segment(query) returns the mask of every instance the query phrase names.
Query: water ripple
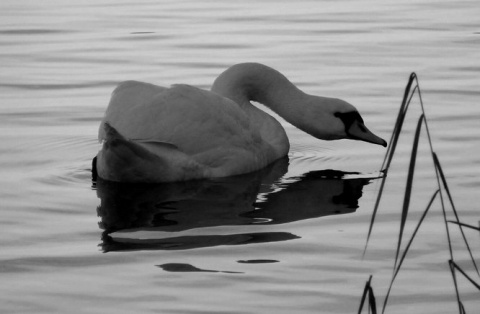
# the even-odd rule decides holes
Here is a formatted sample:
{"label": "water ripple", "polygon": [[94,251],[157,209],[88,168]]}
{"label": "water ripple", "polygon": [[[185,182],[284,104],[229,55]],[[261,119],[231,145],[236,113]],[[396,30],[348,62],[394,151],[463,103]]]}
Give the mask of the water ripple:
{"label": "water ripple", "polygon": [[55,34],[59,34],[72,33],[72,31],[57,29],[12,29],[8,30],[0,30],[0,35],[16,35],[14,36],[21,35],[42,35]]}
{"label": "water ripple", "polygon": [[16,89],[25,90],[55,90],[78,89],[87,89],[106,87],[110,87],[114,86],[119,82],[111,81],[92,81],[88,82],[79,83],[63,84],[53,84],[40,83],[36,84],[20,83],[15,84],[5,83],[0,84],[0,87],[12,88]]}
{"label": "water ripple", "polygon": [[327,161],[339,161],[346,158],[334,153],[333,149],[328,147],[322,146],[303,144],[293,144],[289,154],[291,164],[303,166],[312,166],[319,163],[324,163]]}

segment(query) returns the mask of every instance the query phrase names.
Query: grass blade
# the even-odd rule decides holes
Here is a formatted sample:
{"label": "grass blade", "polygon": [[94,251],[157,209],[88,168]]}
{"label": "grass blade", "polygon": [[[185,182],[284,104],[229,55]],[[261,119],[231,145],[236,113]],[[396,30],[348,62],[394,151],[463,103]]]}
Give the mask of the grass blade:
{"label": "grass blade", "polygon": [[454,282],[454,286],[457,300],[457,303],[459,307],[459,312],[460,314],[465,313],[464,307],[461,301],[457,283],[455,268],[454,268],[452,260],[449,260],[449,265],[452,276]]}
{"label": "grass blade", "polygon": [[372,276],[370,276],[368,281],[366,282],[358,312],[358,314],[361,314],[367,295],[368,295],[369,305],[369,311],[371,310],[373,314],[377,314],[376,307],[376,302],[375,298],[371,284]]}
{"label": "grass blade", "polygon": [[409,208],[411,193],[413,183],[413,179],[415,167],[420,133],[423,121],[424,121],[424,115],[422,114],[418,121],[413,144],[410,161],[405,191],[402,212],[399,234],[395,259],[394,269],[396,268],[403,236],[404,228]]}
{"label": "grass blade", "polygon": [[393,157],[402,128],[405,116],[412,98],[416,90],[416,86],[411,92],[412,83],[417,77],[415,73],[411,73],[407,84],[404,91],[404,95],[399,111],[397,115],[397,119],[390,139],[390,143],[384,158],[381,168],[384,175],[381,180],[381,182],[379,190],[372,215],[365,246],[363,254],[364,256],[365,254],[372,231],[376,215],[383,192],[387,174],[390,166],[391,161]]}
{"label": "grass blade", "polygon": [[386,174],[381,180],[380,186],[377,197],[372,214],[366,241],[364,249],[363,256],[365,255],[366,251],[373,228],[377,211],[378,211],[380,201],[383,194],[384,187],[386,180]]}
{"label": "grass blade", "polygon": [[[389,168],[394,155],[398,140],[400,136],[407,111],[413,97],[415,93],[418,89],[418,86],[415,86],[410,94],[405,93],[400,110],[392,135],[389,147],[387,151],[386,155],[382,164],[382,171],[387,172]],[[411,82],[417,77],[414,72],[410,77],[409,84],[407,84],[407,88],[411,88]]]}
{"label": "grass blade", "polygon": [[461,267],[457,265],[454,261],[450,260],[449,261],[450,266],[455,268],[456,269],[468,280],[479,290],[480,290],[480,285],[476,283],[473,279],[466,274]]}
{"label": "grass blade", "polygon": [[465,235],[461,224],[459,218],[458,214],[456,209],[444,174],[440,162],[436,153],[433,153],[433,155],[435,166],[439,173],[444,187],[451,205],[454,215],[459,227],[462,236],[470,256],[472,262],[478,275],[480,276],[479,270],[476,263],[474,258],[472,252]]}
{"label": "grass blade", "polygon": [[399,272],[404,260],[417,233],[419,229],[431,207],[435,199],[439,193],[439,190],[436,190],[432,196],[418,223],[401,257],[397,267],[395,269],[386,295],[385,298],[382,310],[382,313],[384,313],[388,300],[393,284]]}
{"label": "grass blade", "polygon": [[447,222],[455,224],[468,228],[473,229],[479,231],[480,231],[480,228],[478,227],[477,227],[463,223],[462,223],[455,221],[449,221]]}
{"label": "grass blade", "polygon": [[358,314],[361,314],[366,298],[368,291],[368,289],[370,285],[370,281],[372,277],[371,275],[370,278],[367,282],[366,282],[362,296],[360,304],[358,311]]}
{"label": "grass blade", "polygon": [[368,291],[369,289],[369,309],[371,310],[372,314],[377,314],[376,305],[376,300],[374,294],[373,289],[370,284]]}

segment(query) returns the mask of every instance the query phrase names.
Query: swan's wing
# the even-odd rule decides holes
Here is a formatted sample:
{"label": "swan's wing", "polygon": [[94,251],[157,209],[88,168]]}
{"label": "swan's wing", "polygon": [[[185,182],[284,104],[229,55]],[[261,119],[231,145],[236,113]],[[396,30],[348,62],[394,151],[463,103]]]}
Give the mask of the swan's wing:
{"label": "swan's wing", "polygon": [[108,122],[113,125],[115,125],[120,121],[128,119],[137,112],[141,111],[143,107],[151,101],[158,94],[168,90],[167,88],[147,83],[135,81],[126,81],[119,84],[112,93],[111,98],[104,117],[99,129],[98,138],[100,142],[106,138],[104,124]]}
{"label": "swan's wing", "polygon": [[155,155],[163,158],[169,156],[176,156],[179,154],[185,155],[186,154],[182,151],[175,145],[171,143],[152,140],[128,140],[133,143],[144,148]]}
{"label": "swan's wing", "polygon": [[133,141],[137,143],[140,143],[153,146],[159,146],[172,149],[177,149],[179,148],[175,145],[171,143],[153,140],[141,139],[131,139],[131,141]]}
{"label": "swan's wing", "polygon": [[[173,144],[186,153],[192,155],[219,148],[227,148],[233,146],[248,149],[251,144],[260,141],[259,132],[252,127],[251,122],[245,112],[233,101],[217,94],[186,85],[175,85],[167,89],[148,84],[134,82],[136,83],[127,83],[124,87],[120,86],[113,94],[103,122],[108,122],[116,128],[121,134],[130,139],[142,139]],[[99,139],[103,138],[102,130],[100,130]]]}

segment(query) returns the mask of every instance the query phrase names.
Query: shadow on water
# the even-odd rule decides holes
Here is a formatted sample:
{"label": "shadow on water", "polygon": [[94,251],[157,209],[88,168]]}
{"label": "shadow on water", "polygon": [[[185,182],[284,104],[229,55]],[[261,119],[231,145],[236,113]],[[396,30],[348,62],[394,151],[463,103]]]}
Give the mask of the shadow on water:
{"label": "shadow on water", "polygon": [[[101,246],[104,252],[115,251],[158,250],[181,250],[222,245],[237,245],[292,240],[300,237],[288,232],[266,231],[265,225],[274,225],[331,215],[355,212],[364,185],[370,182],[369,178],[345,178],[349,173],[331,170],[313,171],[298,177],[284,178],[288,168],[288,158],[285,158],[258,172],[227,178],[158,184],[123,184],[105,181],[98,179],[96,183],[97,196],[102,200],[96,211],[101,219],[100,228],[104,229]],[[244,226],[239,229],[233,226]]]}

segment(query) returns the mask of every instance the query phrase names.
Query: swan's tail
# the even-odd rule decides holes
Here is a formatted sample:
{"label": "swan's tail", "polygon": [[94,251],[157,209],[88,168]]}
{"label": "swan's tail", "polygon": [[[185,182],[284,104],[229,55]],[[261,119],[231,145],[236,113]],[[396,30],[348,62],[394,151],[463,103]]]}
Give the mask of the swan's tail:
{"label": "swan's tail", "polygon": [[104,127],[105,135],[102,150],[97,154],[96,169],[99,177],[106,180],[121,182],[160,182],[175,181],[198,178],[202,176],[202,167],[177,148],[174,144],[151,140],[135,140],[127,139],[108,123],[104,123]]}
{"label": "swan's tail", "polygon": [[146,163],[153,162],[157,159],[155,155],[139,144],[127,139],[122,135],[112,126],[108,123],[104,123],[105,136],[102,149],[97,156],[97,170],[98,176],[104,179],[113,181],[128,182],[143,181],[139,179],[145,175],[143,169]]}
{"label": "swan's tail", "polygon": [[104,142],[104,149],[110,150],[117,154],[114,154],[122,159],[130,159],[130,157],[135,157],[145,159],[150,159],[155,158],[153,154],[139,144],[124,137],[113,127],[107,122],[106,122],[104,126],[106,135]]}

